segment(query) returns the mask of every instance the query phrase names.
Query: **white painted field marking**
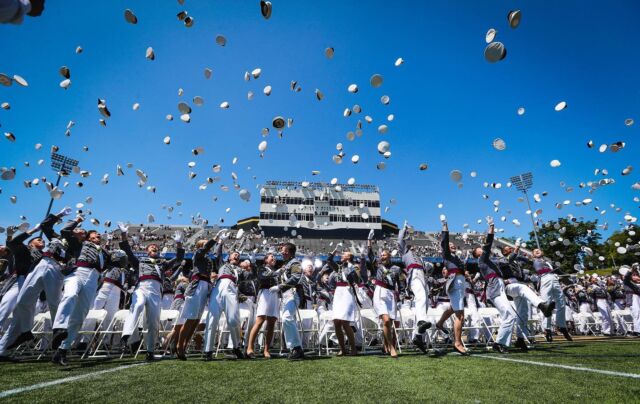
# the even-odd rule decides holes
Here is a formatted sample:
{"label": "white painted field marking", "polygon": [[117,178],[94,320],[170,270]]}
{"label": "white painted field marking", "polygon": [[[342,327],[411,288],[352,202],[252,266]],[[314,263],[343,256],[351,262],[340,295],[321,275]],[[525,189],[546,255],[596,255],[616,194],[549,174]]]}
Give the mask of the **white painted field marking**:
{"label": "white painted field marking", "polygon": [[486,355],[471,355],[474,357],[478,357],[487,359],[491,359],[519,363],[533,365],[558,368],[586,372],[595,373],[613,376],[632,378],[636,379],[640,379],[640,374],[619,372],[581,367],[572,366],[553,363],[548,363],[508,358]]}
{"label": "white painted field marking", "polygon": [[90,373],[54,380],[37,384],[0,392],[0,398],[4,398],[13,395],[42,388],[48,387],[60,384],[71,382],[104,374],[147,364],[148,363],[137,363],[135,364],[127,365]]}

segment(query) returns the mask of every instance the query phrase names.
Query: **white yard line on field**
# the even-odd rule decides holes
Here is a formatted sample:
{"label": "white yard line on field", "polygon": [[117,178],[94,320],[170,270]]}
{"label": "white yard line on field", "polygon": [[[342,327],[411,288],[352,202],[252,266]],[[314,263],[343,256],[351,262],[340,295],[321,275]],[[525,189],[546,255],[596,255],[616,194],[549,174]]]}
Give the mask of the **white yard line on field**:
{"label": "white yard line on field", "polygon": [[0,392],[0,399],[13,395],[42,388],[44,388],[56,385],[80,380],[100,375],[143,365],[148,363],[137,363],[135,364],[126,365],[95,372],[78,375],[36,384],[34,385],[21,387]]}
{"label": "white yard line on field", "polygon": [[602,374],[612,376],[640,379],[640,374],[619,372],[606,370],[572,366],[553,363],[537,362],[533,361],[508,358],[498,356],[484,355],[471,355],[474,357],[504,361],[524,364],[541,366],[586,372]]}

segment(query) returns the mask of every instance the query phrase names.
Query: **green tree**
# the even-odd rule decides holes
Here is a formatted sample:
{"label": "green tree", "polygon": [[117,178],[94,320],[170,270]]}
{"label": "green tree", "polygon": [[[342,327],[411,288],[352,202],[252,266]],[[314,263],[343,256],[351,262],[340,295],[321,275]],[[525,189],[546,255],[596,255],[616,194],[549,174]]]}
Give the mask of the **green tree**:
{"label": "green tree", "polygon": [[[616,266],[625,265],[629,265],[640,261],[640,227],[636,225],[630,225],[625,229],[614,232],[603,244],[601,248],[601,254],[605,257],[607,261],[615,261]],[[619,252],[617,248],[622,247],[626,252]]]}
{"label": "green tree", "polygon": [[[553,260],[563,272],[574,272],[574,266],[581,263],[590,268],[595,268],[601,265],[598,261],[599,252],[601,248],[598,242],[601,238],[601,234],[597,230],[597,220],[593,221],[571,221],[565,218],[560,218],[556,221],[550,221],[538,228],[538,233],[540,246],[546,256]],[[594,252],[593,256],[588,256],[582,252],[582,247],[588,247]],[[534,232],[529,232],[530,240],[529,246],[536,246]]]}

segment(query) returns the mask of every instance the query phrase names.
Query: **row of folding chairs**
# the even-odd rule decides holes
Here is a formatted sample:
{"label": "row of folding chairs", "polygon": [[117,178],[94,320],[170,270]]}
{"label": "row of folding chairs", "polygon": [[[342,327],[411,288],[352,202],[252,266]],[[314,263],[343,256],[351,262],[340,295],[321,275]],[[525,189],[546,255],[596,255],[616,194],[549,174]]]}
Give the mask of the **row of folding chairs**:
{"label": "row of folding chairs", "polygon": [[[627,335],[634,331],[633,316],[629,309],[617,310],[611,310],[611,327],[615,329],[619,335]],[[603,323],[603,318],[601,313],[597,311],[592,312],[581,312],[573,314],[575,321],[586,326],[586,331],[594,335],[602,335]]]}
{"label": "row of folding chairs", "polygon": [[[79,333],[87,343],[85,349],[76,353],[83,358],[89,357],[122,356],[123,352],[119,344],[123,326],[130,311],[120,309],[112,317],[108,324],[103,324],[108,313],[104,310],[92,310],[88,313],[87,320],[96,325]],[[302,338],[305,351],[322,355],[329,355],[337,350],[336,345],[331,343],[334,339],[332,311],[325,311],[319,314],[316,310],[299,309],[297,313],[298,331]],[[488,346],[494,342],[500,325],[500,316],[497,309],[490,307],[478,308],[477,315],[466,312],[463,334],[467,335],[474,331],[479,331],[481,343]],[[356,324],[357,338],[364,352],[381,349],[383,340],[382,327],[377,315],[373,309],[359,309]],[[50,352],[51,328],[51,319],[48,312],[36,314],[32,332],[36,338],[34,342],[17,348],[18,355],[40,357]],[[411,336],[416,325],[416,317],[413,308],[399,305],[393,331],[399,350],[412,347]],[[158,344],[154,349],[160,348],[164,338],[171,330],[180,313],[176,310],[161,310]],[[229,333],[223,313],[219,321],[216,345],[216,354],[227,352],[230,348],[227,343]],[[447,335],[433,327],[427,334],[427,345],[434,349],[448,346],[451,342]],[[276,323],[273,347],[280,352],[285,351],[285,346],[281,320]],[[144,336],[149,332],[144,326],[144,312],[138,320],[137,327],[141,341],[134,355],[136,356],[145,349]],[[240,309],[240,319],[244,336],[250,332],[252,310]],[[529,327],[524,334],[531,339],[540,328],[540,321],[535,317],[529,321]],[[431,308],[427,313],[428,320],[435,324],[442,315],[444,310]],[[594,332],[601,323],[598,313],[594,313],[588,324]],[[615,314],[624,318],[627,324],[632,325],[631,313],[626,309]],[[189,347],[195,352],[194,342]],[[451,327],[451,318],[446,326]]]}

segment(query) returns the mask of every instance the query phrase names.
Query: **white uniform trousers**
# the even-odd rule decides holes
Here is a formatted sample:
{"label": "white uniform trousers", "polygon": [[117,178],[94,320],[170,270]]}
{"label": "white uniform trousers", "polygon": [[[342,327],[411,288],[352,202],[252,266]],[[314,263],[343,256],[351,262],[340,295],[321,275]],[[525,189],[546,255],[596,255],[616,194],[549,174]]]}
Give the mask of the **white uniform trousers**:
{"label": "white uniform trousers", "polygon": [[640,295],[634,294],[633,294],[631,298],[631,310],[633,321],[633,331],[636,333],[640,333]]}
{"label": "white uniform trousers", "polygon": [[580,315],[578,317],[578,329],[581,334],[585,335],[589,332],[588,324],[588,320],[592,315],[592,311],[589,303],[584,302],[579,305],[579,311]]}
{"label": "white uniform trousers", "polygon": [[256,309],[255,298],[252,296],[247,296],[247,300],[245,302],[239,303],[239,308],[243,309],[248,311],[248,317],[246,320],[246,324],[242,324],[241,327],[244,331],[243,342],[244,346],[248,346],[248,341],[250,332],[255,322],[255,307]]}
{"label": "white uniform trousers", "polygon": [[21,287],[19,293],[15,299],[16,303],[13,312],[13,317],[5,333],[0,340],[0,355],[5,355],[6,347],[14,342],[18,336],[32,329],[34,317],[39,300],[40,293],[44,290],[47,298],[48,308],[53,319],[55,317],[62,292],[62,286],[64,281],[64,277],[59,269],[59,265],[50,259],[45,257],[40,262],[32,272],[28,274]]}
{"label": "white uniform trousers", "polygon": [[418,335],[417,324],[422,321],[428,321],[427,313],[429,290],[425,278],[424,271],[417,268],[411,269],[409,277],[410,281],[409,285],[413,294],[413,308],[415,313],[416,323],[411,337],[414,338]]}
{"label": "white uniform trousers", "polygon": [[14,283],[5,294],[0,302],[0,333],[4,331],[8,325],[8,320],[12,313],[17,303],[17,299],[21,288],[25,280],[25,276],[18,276]]}
{"label": "white uniform trousers", "polygon": [[624,317],[617,313],[616,311],[620,311],[625,310],[625,300],[621,299],[613,301],[613,307],[614,311],[612,311],[612,317],[616,328],[617,334],[624,335],[628,332],[626,323],[625,322]]}
{"label": "white uniform trousers", "polygon": [[147,352],[153,352],[155,349],[155,343],[158,333],[160,324],[161,306],[162,295],[161,294],[161,283],[151,279],[139,281],[133,293],[130,309],[124,324],[123,329],[122,336],[131,336],[136,330],[140,318],[144,309],[143,328],[147,330],[144,340]]}
{"label": "white uniform trousers", "polygon": [[[548,273],[543,275],[542,276],[540,282],[540,296],[542,300],[548,302],[555,301],[555,314],[556,326],[559,328],[566,328],[565,307],[565,301],[561,286],[558,280],[558,276],[552,273]],[[548,330],[552,330],[552,316],[551,316],[543,320],[544,328]]]}
{"label": "white uniform trousers", "polygon": [[[112,283],[108,283],[104,282],[97,294],[91,309],[94,310],[104,310],[107,312],[102,325],[101,330],[106,330],[116,312],[118,311],[120,302],[120,288],[116,285]],[[82,329],[84,331],[94,330],[96,326],[96,321],[94,320],[86,319],[83,324]],[[89,342],[90,339],[86,334],[80,339],[84,342]]]}
{"label": "white uniform trousers", "polygon": [[523,337],[531,335],[528,328],[529,311],[530,313],[529,306],[538,307],[543,301],[533,290],[526,285],[514,282],[506,285],[505,290],[506,294],[514,299],[513,302],[514,308],[517,315],[516,324],[516,333],[517,337]]}
{"label": "white uniform trousers", "polygon": [[162,294],[162,301],[161,306],[162,310],[170,310],[170,308],[173,302],[174,298],[174,293],[166,293]]}
{"label": "white uniform trousers", "polygon": [[602,318],[602,323],[601,330],[603,334],[612,334],[611,324],[612,326],[610,306],[607,299],[601,298],[596,298],[596,305],[600,314]]}
{"label": "white uniform trousers", "polygon": [[491,299],[494,306],[500,313],[501,323],[496,342],[505,346],[509,346],[511,341],[511,336],[516,319],[516,314],[504,292]]}
{"label": "white uniform trousers", "polygon": [[289,289],[282,293],[282,309],[281,313],[282,325],[282,329],[286,343],[287,348],[290,350],[296,347],[302,346],[301,339],[297,324],[297,309],[300,302],[299,297],[295,290],[296,289]]}
{"label": "white uniform trousers", "polygon": [[97,286],[99,277],[99,273],[94,269],[82,267],[78,267],[73,273],[65,277],[64,284],[64,293],[53,324],[53,329],[66,329],[68,334],[66,339],[61,343],[60,348],[66,350],[70,349],[92,305],[97,292]]}
{"label": "white uniform trousers", "polygon": [[208,305],[208,311],[206,320],[205,337],[205,343],[204,352],[213,352],[216,346],[216,339],[218,330],[218,326],[221,314],[224,312],[233,347],[240,347],[240,330],[239,309],[236,285],[229,279],[221,279],[217,281],[216,285],[211,292]]}
{"label": "white uniform trousers", "polygon": [[[331,304],[328,304],[329,308],[325,307],[325,304],[319,304],[316,310],[319,320],[319,335],[318,337],[321,344],[324,344],[326,336],[334,332],[334,326],[333,321],[327,320],[327,316],[332,319]],[[328,313],[323,319],[323,313]]]}

